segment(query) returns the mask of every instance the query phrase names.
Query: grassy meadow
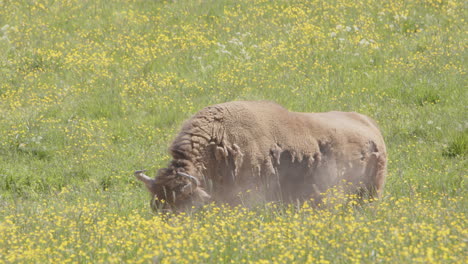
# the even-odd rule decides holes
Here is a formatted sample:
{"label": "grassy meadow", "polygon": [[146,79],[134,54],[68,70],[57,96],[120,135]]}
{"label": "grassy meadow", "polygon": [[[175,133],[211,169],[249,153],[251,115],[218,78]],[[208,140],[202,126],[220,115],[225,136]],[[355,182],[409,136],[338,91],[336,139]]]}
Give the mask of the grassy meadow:
{"label": "grassy meadow", "polygon": [[[205,0],[152,1],[148,0],[0,0],[0,263],[388,263],[468,263],[467,187],[468,117],[466,2],[461,0],[331,0],[327,1]],[[170,160],[167,149],[183,121],[205,106],[233,100],[273,100],[293,111],[314,112],[335,110],[360,112],[374,118],[382,129],[389,154],[388,177],[383,199],[357,206],[353,202],[343,203],[340,197],[331,197],[325,209],[312,209],[308,204],[289,206],[270,204],[250,209],[211,204],[198,211],[167,217],[151,213],[147,191],[132,175],[134,170],[147,168],[152,176]]]}

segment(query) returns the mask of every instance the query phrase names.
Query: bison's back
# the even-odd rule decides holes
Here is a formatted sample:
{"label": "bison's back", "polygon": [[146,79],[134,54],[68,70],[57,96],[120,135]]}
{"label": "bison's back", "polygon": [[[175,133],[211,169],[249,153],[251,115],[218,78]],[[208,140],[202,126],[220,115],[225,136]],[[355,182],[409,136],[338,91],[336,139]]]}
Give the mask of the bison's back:
{"label": "bison's back", "polygon": [[295,152],[299,159],[304,155],[313,155],[320,151],[320,144],[329,144],[337,154],[343,155],[343,158],[372,142],[379,151],[385,152],[385,145],[379,129],[374,121],[370,118],[361,114],[350,112],[304,113],[290,112],[281,106],[271,102],[263,101],[256,102],[240,101],[221,104],[227,113],[223,122],[229,140],[248,150],[256,157],[262,159],[267,157],[270,150],[276,146]]}

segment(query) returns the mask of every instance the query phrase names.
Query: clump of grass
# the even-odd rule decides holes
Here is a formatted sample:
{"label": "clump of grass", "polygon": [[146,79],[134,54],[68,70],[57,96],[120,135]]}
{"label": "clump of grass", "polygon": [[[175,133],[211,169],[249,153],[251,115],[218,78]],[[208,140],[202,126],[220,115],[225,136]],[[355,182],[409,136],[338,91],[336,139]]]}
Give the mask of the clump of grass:
{"label": "clump of grass", "polygon": [[436,92],[432,91],[428,90],[430,91],[425,91],[417,96],[415,100],[419,106],[423,106],[427,104],[436,104],[440,102],[441,100],[441,98]]}
{"label": "clump of grass", "polygon": [[465,130],[465,131],[457,135],[452,139],[444,150],[443,153],[444,156],[453,158],[454,157],[459,157],[457,156],[463,157],[467,156],[468,152],[468,130]]}

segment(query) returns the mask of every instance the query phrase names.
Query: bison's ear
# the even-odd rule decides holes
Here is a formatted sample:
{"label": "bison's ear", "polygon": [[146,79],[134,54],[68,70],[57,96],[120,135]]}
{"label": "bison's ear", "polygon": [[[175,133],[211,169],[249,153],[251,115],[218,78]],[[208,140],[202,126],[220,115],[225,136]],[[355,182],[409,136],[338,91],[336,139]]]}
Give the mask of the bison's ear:
{"label": "bison's ear", "polygon": [[212,197],[201,188],[194,188],[194,186],[190,183],[189,183],[183,187],[181,191],[185,194],[197,199],[197,200],[205,202],[211,198]]}
{"label": "bison's ear", "polygon": [[200,188],[199,187],[196,191],[196,195],[203,201],[207,201],[207,200],[211,199],[211,196],[202,189]]}
{"label": "bison's ear", "polygon": [[139,180],[143,182],[150,191],[155,182],[155,180],[151,178],[144,174],[145,170],[138,170],[140,171],[135,171],[134,176]]}

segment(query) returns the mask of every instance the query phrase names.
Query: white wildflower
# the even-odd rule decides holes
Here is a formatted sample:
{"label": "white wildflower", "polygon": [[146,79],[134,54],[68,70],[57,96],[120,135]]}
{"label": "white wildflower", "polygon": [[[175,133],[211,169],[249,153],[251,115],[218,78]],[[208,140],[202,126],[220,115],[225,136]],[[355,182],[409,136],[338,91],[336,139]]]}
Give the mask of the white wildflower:
{"label": "white wildflower", "polygon": [[243,44],[239,39],[235,38],[234,38],[229,41],[228,42],[232,44],[238,45],[239,46],[243,46]]}
{"label": "white wildflower", "polygon": [[359,45],[366,46],[370,44],[370,42],[369,41],[365,39],[361,39],[361,42],[360,40]]}
{"label": "white wildflower", "polygon": [[3,26],[0,30],[1,31],[5,33],[6,31],[7,33],[7,30],[11,27],[7,24]]}

